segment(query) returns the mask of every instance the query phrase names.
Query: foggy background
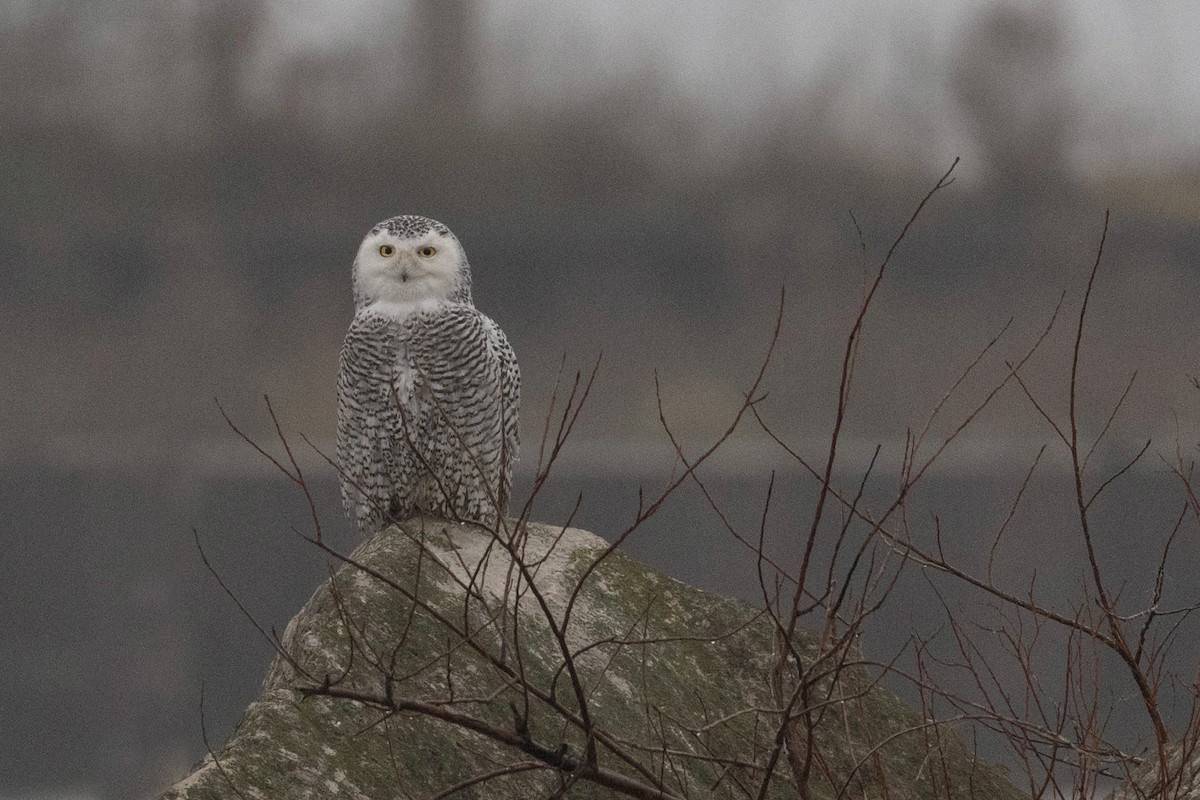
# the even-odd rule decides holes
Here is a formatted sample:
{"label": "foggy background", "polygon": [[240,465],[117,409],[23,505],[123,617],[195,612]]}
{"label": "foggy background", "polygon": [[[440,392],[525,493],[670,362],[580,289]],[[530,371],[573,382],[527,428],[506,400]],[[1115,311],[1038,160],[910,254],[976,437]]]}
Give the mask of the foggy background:
{"label": "foggy background", "polygon": [[[1179,501],[1158,455],[1196,444],[1200,235],[1200,11],[1193,4],[874,2],[659,3],[444,0],[329,2],[24,2],[8,0],[0,19],[0,495],[0,798],[147,798],[182,776],[204,753],[198,704],[203,681],[208,738],[217,748],[257,690],[271,653],[202,569],[191,529],[250,608],[280,630],[324,575],[325,566],[288,528],[307,525],[303,499],[227,429],[213,398],[251,435],[268,437],[267,393],[296,445],[302,433],[332,453],[338,347],[351,313],[349,265],[360,238],[377,221],[399,213],[425,213],[451,226],[472,259],[477,304],[504,327],[522,363],[525,485],[557,369],[587,368],[603,352],[596,392],[536,518],[558,522],[582,491],[581,525],[611,537],[633,518],[638,485],[661,486],[672,465],[655,406],[654,369],[674,428],[697,452],[723,430],[766,349],[781,285],[787,288],[784,328],[762,413],[808,457],[820,458],[833,413],[840,352],[863,282],[924,193],[959,155],[956,183],[938,195],[895,259],[865,336],[841,475],[852,483],[874,444],[883,444],[882,492],[901,457],[905,429],[919,426],[961,370],[1011,317],[1012,329],[950,416],[971,407],[1044,325],[1063,290],[1074,314],[1108,208],[1113,216],[1083,357],[1082,424],[1094,436],[1135,368],[1139,378],[1097,467],[1118,466],[1151,438],[1151,454],[1100,510],[1106,558],[1136,585]],[[1016,391],[1005,391],[914,502],[942,514],[968,558],[1003,517],[1021,476],[1051,432]],[[752,568],[693,489],[685,492],[629,546],[636,557],[711,590],[753,599]],[[1035,559],[1049,590],[1071,591],[1079,575],[1061,452],[1051,451],[1004,566],[1017,581]],[[755,527],[770,469],[780,470],[779,548],[812,502],[812,487],[750,426],[707,475],[737,523]],[[1025,373],[1053,413],[1064,413],[1071,324],[1060,325]],[[882,655],[940,614],[912,589],[874,645]],[[350,548],[332,471],[304,449],[328,531]],[[1194,598],[1194,530],[1168,591]]]}

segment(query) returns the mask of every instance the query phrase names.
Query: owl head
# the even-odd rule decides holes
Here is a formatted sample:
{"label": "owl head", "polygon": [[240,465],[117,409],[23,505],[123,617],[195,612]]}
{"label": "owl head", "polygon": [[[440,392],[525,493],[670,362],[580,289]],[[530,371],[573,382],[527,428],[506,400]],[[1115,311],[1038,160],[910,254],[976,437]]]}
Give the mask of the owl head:
{"label": "owl head", "polygon": [[446,302],[471,303],[469,266],[462,246],[453,233],[442,223],[420,216],[406,215],[391,218],[376,224],[363,239],[353,265],[353,284],[356,309],[373,304],[382,307],[414,308]]}

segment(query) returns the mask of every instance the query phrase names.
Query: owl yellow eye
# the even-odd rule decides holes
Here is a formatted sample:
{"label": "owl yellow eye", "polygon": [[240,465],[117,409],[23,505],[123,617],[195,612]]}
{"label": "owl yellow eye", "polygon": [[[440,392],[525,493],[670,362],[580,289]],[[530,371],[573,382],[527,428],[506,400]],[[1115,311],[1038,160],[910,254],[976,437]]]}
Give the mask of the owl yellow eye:
{"label": "owl yellow eye", "polygon": [[382,256],[387,257],[391,257],[395,252],[395,247],[389,244],[385,244],[380,246],[378,251]]}
{"label": "owl yellow eye", "polygon": [[437,253],[436,248],[430,245],[426,245],[418,248],[418,254],[422,257],[427,258],[431,257]]}

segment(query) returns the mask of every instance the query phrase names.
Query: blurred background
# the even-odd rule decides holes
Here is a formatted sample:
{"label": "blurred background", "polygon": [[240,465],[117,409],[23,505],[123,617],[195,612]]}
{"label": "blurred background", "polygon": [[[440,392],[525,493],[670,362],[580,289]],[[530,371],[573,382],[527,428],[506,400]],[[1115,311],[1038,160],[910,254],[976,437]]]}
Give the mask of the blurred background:
{"label": "blurred background", "polygon": [[[764,417],[804,455],[820,458],[833,415],[841,350],[868,271],[955,156],[963,160],[897,254],[866,332],[840,478],[853,484],[875,444],[882,444],[880,496],[902,458],[905,429],[918,428],[958,374],[1010,318],[1014,324],[934,432],[947,432],[1034,338],[1060,299],[1075,313],[1108,207],[1113,215],[1083,356],[1082,425],[1095,435],[1135,368],[1139,379],[1095,461],[1098,476],[1152,440],[1150,454],[1101,509],[1105,560],[1139,586],[1180,502],[1161,458],[1196,443],[1200,271],[1200,8],[1188,3],[1052,2],[706,2],[415,0],[181,0],[169,2],[6,0],[0,21],[0,425],[0,799],[153,797],[204,755],[203,728],[218,747],[261,682],[271,652],[203,570],[192,529],[245,604],[280,631],[325,573],[325,565],[289,528],[308,525],[303,497],[225,426],[214,397],[249,435],[269,440],[268,394],[309,473],[329,535],[351,547],[331,471],[299,438],[332,452],[338,347],[351,313],[349,265],[360,238],[374,222],[402,212],[432,215],[455,230],[473,262],[476,303],[505,328],[522,362],[526,486],[555,377],[603,360],[588,410],[535,517],[558,522],[582,492],[581,525],[610,538],[633,518],[638,486],[660,486],[673,467],[656,408],[654,370],[674,429],[696,452],[722,432],[765,353],[782,285],[788,290],[780,350],[768,378]],[[1053,434],[1018,392],[1006,390],[936,470],[913,506],[953,527],[964,560],[990,541],[1025,470]],[[698,492],[687,489],[629,545],[635,556],[709,589],[754,599],[753,562],[734,546]],[[1067,507],[1065,453],[1050,449],[1000,565],[1016,581],[1036,564],[1050,601],[1076,585],[1081,565]],[[755,530],[770,470],[780,473],[773,541],[786,552],[814,489],[760,430],[748,425],[707,473],[734,522]],[[1057,327],[1025,372],[1053,414],[1064,412],[1071,323]],[[916,581],[869,645],[886,655],[913,629],[938,624]],[[1195,530],[1167,591],[1194,597]]]}

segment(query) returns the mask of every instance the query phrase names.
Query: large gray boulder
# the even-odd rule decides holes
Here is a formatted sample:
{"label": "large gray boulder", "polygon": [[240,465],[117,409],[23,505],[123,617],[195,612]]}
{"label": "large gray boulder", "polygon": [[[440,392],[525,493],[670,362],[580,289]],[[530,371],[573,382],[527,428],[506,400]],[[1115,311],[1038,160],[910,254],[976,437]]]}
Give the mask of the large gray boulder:
{"label": "large gray boulder", "polygon": [[[172,800],[211,798],[430,798],[443,796],[501,798],[551,797],[565,785],[570,797],[613,797],[623,790],[642,796],[729,797],[756,797],[779,722],[772,690],[773,627],[768,618],[745,604],[701,592],[614,551],[584,580],[564,635],[596,732],[596,766],[586,761],[577,695],[544,610],[560,625],[574,589],[607,544],[588,532],[530,523],[514,543],[546,606],[529,592],[503,543],[476,527],[418,517],[366,540],[290,622],[262,690],[226,744],[162,797]],[[816,693],[834,692],[815,733],[809,796],[933,797],[1014,798],[1021,796],[997,770],[975,761],[951,731],[928,727],[857,667],[846,667],[835,685],[823,681]],[[768,797],[800,797],[784,754],[773,767]],[[813,655],[814,642],[803,640],[800,652]]]}

